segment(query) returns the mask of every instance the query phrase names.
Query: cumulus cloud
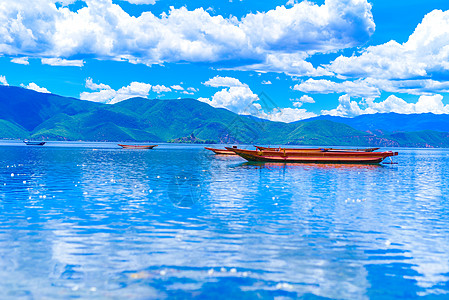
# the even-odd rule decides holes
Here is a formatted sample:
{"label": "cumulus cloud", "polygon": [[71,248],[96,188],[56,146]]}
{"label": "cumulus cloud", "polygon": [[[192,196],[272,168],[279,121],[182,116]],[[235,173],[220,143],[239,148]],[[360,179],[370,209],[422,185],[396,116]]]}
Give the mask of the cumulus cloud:
{"label": "cumulus cloud", "polygon": [[80,67],[84,66],[84,61],[82,60],[71,60],[56,58],[43,58],[42,60],[41,58],[41,63],[46,65],[57,66],[71,66]]}
{"label": "cumulus cloud", "polygon": [[230,77],[223,77],[218,75],[203,83],[203,85],[213,87],[220,88],[225,87],[220,91],[216,92],[211,99],[205,98],[199,98],[199,100],[209,104],[214,107],[225,108],[239,114],[251,114],[250,111],[254,110],[253,103],[258,100],[258,96],[254,94],[247,84],[242,83],[238,79]]}
{"label": "cumulus cloud", "polygon": [[203,98],[197,99],[204,102],[214,107],[221,108],[225,108],[236,113],[241,114],[249,114],[254,109],[252,106],[254,101],[258,100],[258,96],[252,92],[248,86],[231,86],[215,93],[211,99]]}
{"label": "cumulus cloud", "polygon": [[51,93],[47,89],[43,87],[39,87],[38,85],[33,82],[32,82],[27,85],[21,84],[21,87],[28,89],[33,90],[37,92],[44,93]]}
{"label": "cumulus cloud", "polygon": [[13,63],[25,65],[29,65],[28,57],[17,57],[19,58],[15,58],[11,59],[12,64]]}
{"label": "cumulus cloud", "polygon": [[96,91],[94,92],[85,92],[81,93],[80,98],[81,100],[85,100],[108,104],[113,104],[135,97],[140,97],[147,98],[152,87],[150,84],[143,83],[137,82],[133,82],[129,85],[121,88],[117,90],[112,89],[110,86],[103,84],[99,84],[93,83],[93,79],[89,78],[86,81],[86,88]]}
{"label": "cumulus cloud", "polygon": [[362,111],[359,106],[357,102],[351,100],[349,95],[343,95],[339,97],[339,104],[337,108],[332,110],[322,110],[320,114],[327,115],[346,117],[352,117],[357,116],[362,114]]}
{"label": "cumulus cloud", "polygon": [[1,75],[0,76],[0,85],[8,86],[10,84],[8,84],[5,76]]}
{"label": "cumulus cloud", "polygon": [[308,54],[306,53],[270,53],[265,56],[264,61],[244,66],[239,67],[240,70],[263,72],[263,73],[270,72],[281,72],[293,76],[333,76],[334,74],[322,67],[315,68],[310,62],[306,61]]}
{"label": "cumulus cloud", "polygon": [[213,107],[224,108],[239,114],[249,115],[273,121],[286,122],[292,122],[317,116],[315,113],[309,112],[305,109],[293,108],[274,108],[268,111],[264,110],[264,108],[258,101],[260,100],[258,96],[253,93],[248,86],[234,86],[232,87],[226,88],[214,94],[212,99],[200,98],[197,100],[207,103]]}
{"label": "cumulus cloud", "polygon": [[158,94],[166,92],[171,92],[171,89],[170,88],[163,85],[156,85],[151,87],[152,91],[158,93]]}
{"label": "cumulus cloud", "polygon": [[268,80],[269,81],[263,80],[261,83],[264,85],[271,85],[272,83],[272,82]]}
{"label": "cumulus cloud", "polygon": [[307,93],[318,93],[322,94],[339,93],[345,93],[351,96],[356,97],[369,97],[374,98],[380,96],[381,92],[378,87],[375,86],[368,81],[361,79],[354,81],[350,81],[336,82],[324,79],[318,80],[311,78],[303,82],[294,86],[293,89]]}
{"label": "cumulus cloud", "polygon": [[239,87],[246,86],[246,84],[242,84],[238,79],[230,77],[226,77],[218,76],[218,75],[214,77],[203,83],[204,85],[212,87]]}
{"label": "cumulus cloud", "polygon": [[402,44],[392,41],[381,45],[369,47],[358,56],[353,56],[349,57],[341,56],[334,60],[327,69],[330,71],[348,77],[367,77],[385,79],[405,79],[428,78],[437,78],[448,73],[449,69],[449,11],[434,10],[426,15],[406,42]]}
{"label": "cumulus cloud", "polygon": [[424,113],[445,114],[449,114],[449,105],[443,105],[443,96],[437,94],[435,95],[424,95],[420,97],[416,103],[409,103],[393,95],[388,97],[385,101],[375,102],[372,98],[360,103],[351,100],[349,95],[344,95],[339,98],[339,104],[337,108],[332,110],[325,110],[321,111],[322,114],[329,115],[347,117],[353,117],[364,114],[385,113],[393,112],[403,114],[415,114]]}
{"label": "cumulus cloud", "polygon": [[370,78],[359,79],[352,81],[349,80],[337,82],[330,80],[309,78],[310,79],[295,85],[293,89],[307,93],[322,94],[330,94],[334,93],[341,94],[347,94],[352,97],[361,98],[377,98],[381,96],[381,92],[383,91],[391,93],[406,93],[416,95],[431,95],[437,93],[449,93],[449,82],[445,81],[437,81],[430,79],[395,80]]}
{"label": "cumulus cloud", "polygon": [[[127,60],[134,63],[155,64],[184,61],[195,62],[230,62],[237,67],[254,64],[271,70],[286,71],[300,74],[325,72],[321,70],[315,70],[311,64],[305,61],[308,55],[318,52],[328,52],[363,44],[373,32],[375,27],[371,12],[371,6],[367,0],[327,0],[320,6],[307,1],[295,4],[290,7],[281,6],[267,12],[246,15],[239,20],[235,17],[212,16],[201,7],[190,12],[186,7],[172,8],[168,12],[156,17],[149,10],[136,17],[131,16],[111,0],[85,0],[87,6],[73,12],[66,6],[56,6],[54,0],[3,0],[0,12],[0,55],[25,56],[43,58],[58,58],[66,60],[88,57],[102,59]],[[127,2],[152,4],[155,0],[130,0]]]}
{"label": "cumulus cloud", "polygon": [[294,107],[298,108],[302,106],[305,103],[315,103],[315,100],[311,97],[307,95],[304,95],[300,97],[302,98],[296,99],[290,99],[290,101],[292,101]]}
{"label": "cumulus cloud", "polygon": [[283,122],[288,123],[305,119],[306,119],[318,116],[314,112],[309,112],[305,109],[293,108],[278,108],[280,109],[275,109],[267,113],[262,111],[256,117],[267,119],[273,121]]}
{"label": "cumulus cloud", "polygon": [[304,103],[315,103],[315,100],[311,97],[307,95],[303,95],[299,100]]}
{"label": "cumulus cloud", "polygon": [[291,52],[300,50],[305,51],[316,51],[325,52],[354,46],[366,42],[374,31],[375,26],[371,12],[371,6],[367,1],[359,0],[326,0],[324,5],[319,6],[307,1],[295,4],[290,9],[280,5],[276,9],[263,13],[249,14],[243,18],[240,26],[249,37],[252,44],[260,48],[275,51]]}
{"label": "cumulus cloud", "polygon": [[274,121],[287,122],[291,122],[316,116],[317,115],[304,109],[300,109],[298,105],[294,108],[288,108],[268,107],[271,103],[264,103],[263,96],[262,99],[251,90],[248,85],[235,78],[216,76],[203,83],[204,85],[219,88],[223,87],[225,88],[215,93],[211,99],[205,98],[200,98],[197,100],[207,103],[213,107],[224,108],[239,114],[250,115],[257,117]]}
{"label": "cumulus cloud", "polygon": [[128,2],[132,4],[142,4],[153,5],[155,4],[157,0],[122,0]]}

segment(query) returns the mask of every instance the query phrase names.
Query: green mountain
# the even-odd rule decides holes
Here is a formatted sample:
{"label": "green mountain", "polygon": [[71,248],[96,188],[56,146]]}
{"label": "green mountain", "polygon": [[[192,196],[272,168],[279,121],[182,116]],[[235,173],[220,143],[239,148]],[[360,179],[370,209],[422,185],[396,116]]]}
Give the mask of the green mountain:
{"label": "green mountain", "polygon": [[[394,146],[429,147],[449,147],[448,132],[439,132],[434,130],[407,132],[387,132],[375,127],[376,118],[392,119],[382,114],[369,116],[369,123],[363,127],[362,121],[357,120],[357,128],[344,123],[355,122],[347,120],[320,118],[291,123],[273,122],[250,116],[242,116],[221,108],[215,108],[205,103],[192,99],[162,100],[154,99],[134,98],[111,105],[107,105],[49,94],[45,94],[17,87],[0,86],[0,138],[8,139],[65,140],[162,142],[210,143],[283,144],[311,145]],[[433,116],[429,115],[428,125],[433,123]]]}
{"label": "green mountain", "polygon": [[352,118],[338,117],[325,115],[306,120],[304,121],[319,120],[327,120],[348,125],[356,129],[364,131],[380,130],[385,131],[396,132],[400,131],[404,132],[423,131],[427,130],[443,132],[449,132],[449,114],[440,114],[438,115],[430,113],[416,114],[409,114],[387,113],[382,114],[378,113],[379,114],[372,114],[362,115]]}

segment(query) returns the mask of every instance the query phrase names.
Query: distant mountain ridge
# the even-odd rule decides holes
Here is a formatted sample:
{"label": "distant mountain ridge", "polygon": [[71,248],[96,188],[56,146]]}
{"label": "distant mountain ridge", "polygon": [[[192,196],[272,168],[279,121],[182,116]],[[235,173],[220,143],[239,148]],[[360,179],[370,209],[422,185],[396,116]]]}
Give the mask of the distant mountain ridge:
{"label": "distant mountain ridge", "polygon": [[[111,105],[92,102],[50,94],[40,93],[22,88],[7,86],[0,86],[0,138],[9,139],[61,140],[166,142],[170,141],[181,142],[200,142],[260,144],[333,145],[408,147],[449,147],[449,119],[447,115],[406,115],[388,114],[366,115],[351,119],[345,118],[326,116],[290,123],[274,122],[253,117],[239,115],[222,108],[216,108],[194,99],[158,100],[159,99],[134,98]],[[410,127],[410,131],[402,130]]]}
{"label": "distant mountain ridge", "polygon": [[352,118],[348,118],[324,115],[302,121],[321,120],[327,120],[348,125],[358,130],[367,131],[374,131],[378,130],[390,132],[395,132],[400,131],[405,132],[429,130],[443,132],[449,132],[449,115],[445,114],[441,114],[439,115],[430,113],[418,114],[409,114],[387,113],[382,114],[379,113],[375,114],[362,115]]}

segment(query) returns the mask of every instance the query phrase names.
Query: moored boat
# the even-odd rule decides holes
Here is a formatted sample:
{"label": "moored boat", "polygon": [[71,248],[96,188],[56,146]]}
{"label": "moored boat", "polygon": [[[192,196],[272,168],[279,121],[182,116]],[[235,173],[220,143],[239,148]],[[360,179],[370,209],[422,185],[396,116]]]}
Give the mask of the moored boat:
{"label": "moored boat", "polygon": [[154,149],[152,148],[157,147],[157,145],[133,145],[121,144],[117,144],[120,146],[125,149]]}
{"label": "moored boat", "polygon": [[[204,148],[213,152],[218,155],[238,155],[234,152],[229,150],[223,149],[221,149],[213,148],[206,147]],[[234,147],[233,148],[234,150]]]}
{"label": "moored boat", "polygon": [[318,152],[317,149],[302,149],[299,151],[288,151],[283,148],[280,150],[249,150],[233,148],[225,148],[235,153],[248,161],[265,162],[301,163],[333,163],[362,164],[378,164],[388,157],[397,156],[398,152],[387,151],[383,152],[376,152],[354,151],[351,149],[320,149]]}
{"label": "moored boat", "polygon": [[39,141],[33,141],[25,140],[23,142],[27,145],[38,146],[42,146],[47,142]]}
{"label": "moored boat", "polygon": [[253,146],[258,150],[279,151],[297,152],[302,151],[321,151],[319,152],[326,151],[341,151],[346,152],[350,151],[351,152],[373,152],[380,149],[381,148],[363,148],[349,149],[329,148],[287,148],[277,147],[273,147]]}

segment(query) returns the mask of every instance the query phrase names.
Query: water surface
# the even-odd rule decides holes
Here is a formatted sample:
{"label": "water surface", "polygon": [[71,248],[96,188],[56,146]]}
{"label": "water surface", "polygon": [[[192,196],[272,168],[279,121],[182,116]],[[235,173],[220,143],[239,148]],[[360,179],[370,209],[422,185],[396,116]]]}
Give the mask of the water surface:
{"label": "water surface", "polygon": [[42,147],[23,145],[19,142],[0,142],[0,298],[5,299],[52,299],[71,298],[94,299],[159,299],[163,298],[296,299],[395,299],[400,298],[447,299],[449,295],[449,187],[449,149],[399,149],[398,165],[379,165],[250,164],[237,157],[216,156],[199,146],[161,145],[153,150],[125,150],[112,143],[73,143],[51,142]]}

